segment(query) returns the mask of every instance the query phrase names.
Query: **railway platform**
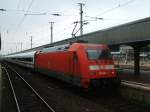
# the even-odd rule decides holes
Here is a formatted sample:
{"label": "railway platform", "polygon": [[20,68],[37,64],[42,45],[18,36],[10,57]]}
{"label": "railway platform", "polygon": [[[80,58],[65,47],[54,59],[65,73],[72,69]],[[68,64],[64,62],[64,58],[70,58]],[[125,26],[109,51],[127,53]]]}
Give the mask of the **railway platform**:
{"label": "railway platform", "polygon": [[119,73],[119,78],[122,80],[124,80],[136,82],[146,84],[150,84],[150,70],[140,70],[140,75],[134,75],[134,73],[133,69],[127,68],[123,68],[121,71],[121,73]]}
{"label": "railway platform", "polygon": [[124,96],[124,97],[129,99],[129,100],[137,102],[147,106],[150,106],[150,70],[146,69],[144,69],[140,70],[140,75],[136,75],[135,76],[134,71],[133,69],[128,67],[129,68],[121,68],[119,75],[119,77],[122,81],[121,82],[121,86],[122,84],[120,91],[121,95]]}

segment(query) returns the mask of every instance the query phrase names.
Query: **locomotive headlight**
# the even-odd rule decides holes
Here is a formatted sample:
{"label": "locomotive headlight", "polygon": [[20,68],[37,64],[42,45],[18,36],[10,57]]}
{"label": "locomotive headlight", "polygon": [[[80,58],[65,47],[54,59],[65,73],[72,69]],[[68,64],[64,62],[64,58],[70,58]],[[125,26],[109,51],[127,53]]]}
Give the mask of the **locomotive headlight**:
{"label": "locomotive headlight", "polygon": [[91,70],[98,70],[103,69],[110,70],[115,68],[114,65],[101,65],[103,66],[97,65],[90,65],[89,68]]}
{"label": "locomotive headlight", "polygon": [[90,65],[89,68],[91,70],[99,70],[100,69],[99,65]]}
{"label": "locomotive headlight", "polygon": [[113,76],[115,73],[113,70],[112,72]]}
{"label": "locomotive headlight", "polygon": [[110,70],[115,68],[114,65],[100,65],[100,69],[103,69]]}

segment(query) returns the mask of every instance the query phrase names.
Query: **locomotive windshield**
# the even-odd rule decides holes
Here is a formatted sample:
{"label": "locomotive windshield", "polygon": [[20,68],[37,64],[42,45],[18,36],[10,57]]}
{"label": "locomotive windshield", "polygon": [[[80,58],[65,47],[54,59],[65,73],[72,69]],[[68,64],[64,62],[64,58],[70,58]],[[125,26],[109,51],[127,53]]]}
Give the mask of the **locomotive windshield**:
{"label": "locomotive windshield", "polygon": [[105,49],[101,50],[87,50],[87,53],[88,59],[93,60],[107,59],[111,59],[112,58],[109,50],[107,49],[103,50]]}

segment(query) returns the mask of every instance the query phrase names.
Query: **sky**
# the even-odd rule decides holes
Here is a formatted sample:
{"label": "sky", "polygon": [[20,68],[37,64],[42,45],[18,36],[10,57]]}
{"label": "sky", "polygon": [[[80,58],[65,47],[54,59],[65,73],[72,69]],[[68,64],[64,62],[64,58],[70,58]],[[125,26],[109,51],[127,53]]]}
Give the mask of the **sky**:
{"label": "sky", "polygon": [[[1,34],[2,44],[1,54],[5,54],[17,52],[31,48],[31,35],[32,37],[33,47],[41,46],[42,45],[49,44],[51,40],[50,39],[50,26],[49,22],[54,22],[53,27],[53,42],[55,42],[72,37],[71,34],[75,25],[74,22],[76,21],[80,21],[80,7],[78,3],[84,3],[83,10],[83,20],[87,20],[88,24],[83,26],[83,32],[84,34],[99,30],[102,30],[110,27],[119,25],[134,21],[143,18],[150,17],[150,10],[149,3],[150,5],[150,0],[0,0],[0,9],[5,9],[5,11],[0,11],[0,30]],[[78,30],[80,25],[77,24],[76,32]],[[52,14],[59,14],[62,16],[55,16]],[[101,20],[95,18],[97,18],[104,18]],[[79,31],[76,36],[80,35]]]}

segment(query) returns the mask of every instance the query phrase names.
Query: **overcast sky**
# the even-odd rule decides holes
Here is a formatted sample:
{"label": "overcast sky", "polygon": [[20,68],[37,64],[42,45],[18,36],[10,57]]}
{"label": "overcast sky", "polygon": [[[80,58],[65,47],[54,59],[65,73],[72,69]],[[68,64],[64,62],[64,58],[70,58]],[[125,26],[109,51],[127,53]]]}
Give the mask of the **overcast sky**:
{"label": "overcast sky", "polygon": [[[80,7],[77,3],[84,3],[83,10],[84,11],[83,16],[83,20],[91,20],[88,24],[84,26],[83,33],[87,33],[107,28],[121,24],[127,23],[136,20],[148,17],[150,16],[150,0],[0,0],[0,9],[6,9],[6,11],[0,11],[0,29],[2,37],[2,49],[1,53],[4,54],[19,51],[21,50],[21,42],[22,44],[22,50],[29,49],[31,41],[30,43],[31,35],[33,38],[33,47],[35,47],[46,44],[50,43],[50,26],[49,22],[54,22],[54,42],[68,38],[71,38],[71,33],[74,27],[73,21],[80,21],[79,11]],[[103,18],[103,20],[95,20],[95,18],[89,18],[94,17]],[[41,14],[44,13],[44,15],[24,15],[27,14]],[[57,14],[61,14],[61,16],[54,16],[51,14]],[[78,26],[76,30],[79,28],[79,23]],[[76,34],[79,35],[79,33]]]}

